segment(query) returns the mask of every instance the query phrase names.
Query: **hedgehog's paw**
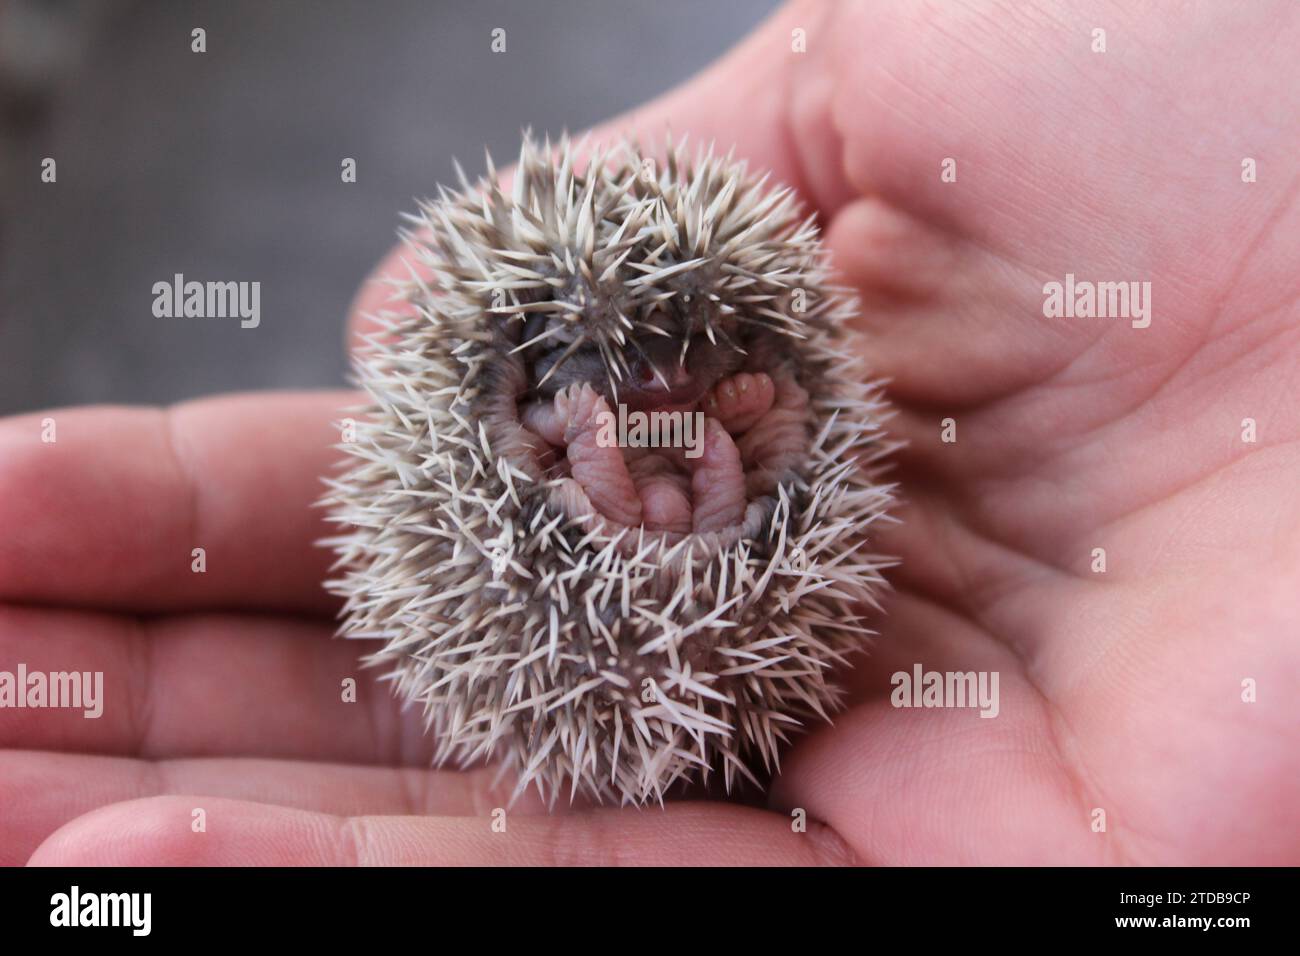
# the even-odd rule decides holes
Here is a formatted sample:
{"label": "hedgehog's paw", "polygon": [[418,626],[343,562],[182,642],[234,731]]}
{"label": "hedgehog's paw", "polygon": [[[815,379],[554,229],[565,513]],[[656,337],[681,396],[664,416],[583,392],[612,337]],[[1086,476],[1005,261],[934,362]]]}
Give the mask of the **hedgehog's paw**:
{"label": "hedgehog's paw", "polygon": [[557,393],[553,403],[555,411],[564,430],[562,444],[570,444],[578,435],[598,427],[605,416],[612,414],[604,397],[587,383],[570,385]]}
{"label": "hedgehog's paw", "polygon": [[723,530],[739,524],[743,518],[747,502],[745,477],[739,450],[727,431],[716,418],[705,418],[704,438],[700,457],[687,460],[693,470],[691,484],[693,496],[693,531],[697,533]]}
{"label": "hedgehog's paw", "polygon": [[773,405],[736,441],[747,472],[748,491],[752,497],[773,493],[780,481],[807,456],[809,443],[810,402],[808,393],[791,376],[780,376],[773,382],[775,393]]}
{"label": "hedgehog's paw", "polygon": [[617,442],[611,440],[613,416],[604,398],[586,383],[560,391],[553,402],[558,421],[554,424],[562,425],[563,439],[572,476],[582,488],[596,511],[618,524],[636,526],[642,523],[642,502]]}
{"label": "hedgehog's paw", "polygon": [[520,422],[525,430],[539,437],[551,446],[560,447],[564,446],[565,421],[558,410],[554,401],[536,401],[520,407],[519,414]]}
{"label": "hedgehog's paw", "polygon": [[776,397],[776,387],[770,376],[761,372],[755,373],[741,372],[717,383],[710,391],[705,402],[705,412],[719,421],[727,432],[734,436],[744,433],[759,421],[772,407]]}
{"label": "hedgehog's paw", "polygon": [[664,531],[680,535],[690,534],[692,528],[692,506],[689,491],[689,480],[666,455],[657,453],[643,453],[638,456],[628,453],[629,470],[642,503],[645,528],[649,531]]}

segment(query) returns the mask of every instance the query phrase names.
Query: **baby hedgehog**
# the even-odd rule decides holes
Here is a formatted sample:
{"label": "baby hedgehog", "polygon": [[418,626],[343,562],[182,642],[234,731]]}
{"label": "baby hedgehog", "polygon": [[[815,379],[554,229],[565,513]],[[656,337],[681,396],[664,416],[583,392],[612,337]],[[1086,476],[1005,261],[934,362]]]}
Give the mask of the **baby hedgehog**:
{"label": "baby hedgehog", "polygon": [[853,298],[831,284],[813,217],[803,218],[796,198],[727,158],[670,147],[662,163],[625,141],[610,151],[526,139],[511,182],[503,187],[490,160],[484,180],[423,204],[406,239],[418,266],[399,293],[411,307],[386,316],[354,363],[370,401],[342,449],[352,456],[325,499],[343,532],[330,540],[342,572],[327,586],[344,600],[341,634],[383,643],[367,660],[387,668],[398,694],[422,707],[441,762],[499,761],[523,789],[638,805],[719,770],[728,792],[742,777],[756,784],[778,769],[778,746],[810,719],[826,720],[841,698],[829,672],[867,642],[863,614],[875,604],[887,560],[870,552],[871,537],[893,500],[880,476],[892,444],[881,427],[887,406],[855,355]]}

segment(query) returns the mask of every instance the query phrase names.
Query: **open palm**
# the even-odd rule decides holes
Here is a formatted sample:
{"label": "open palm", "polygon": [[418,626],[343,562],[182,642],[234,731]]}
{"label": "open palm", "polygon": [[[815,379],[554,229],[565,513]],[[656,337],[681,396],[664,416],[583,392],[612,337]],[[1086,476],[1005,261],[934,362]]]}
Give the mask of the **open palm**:
{"label": "open palm", "polygon": [[[95,407],[4,420],[0,439],[0,669],[104,671],[106,708],[98,721],[51,709],[0,712],[0,862],[673,862],[1296,863],[1300,856],[1300,286],[1297,184],[1300,12],[1284,1],[1222,16],[1211,6],[1170,19],[1111,5],[989,4],[808,4],[783,10],[734,53],[687,86],[610,126],[712,139],[796,187],[820,213],[837,266],[862,295],[869,357],[899,407],[901,522],[878,547],[903,558],[872,655],[850,674],[851,708],[789,749],[765,809],[718,802],[678,802],[663,810],[585,809],[549,816],[525,800],[495,832],[491,812],[506,800],[488,771],[431,770],[420,724],[356,667],[357,645],[332,640],[320,515],[312,509],[347,393],[228,396],[160,412]],[[970,709],[895,709],[891,675],[919,663],[928,671],[998,671],[1001,712],[991,720]],[[1045,317],[1043,285],[1077,280],[1151,282],[1152,320]],[[368,286],[357,314],[378,309],[385,292]],[[57,443],[41,442],[43,419],[55,419]],[[358,678],[358,702],[342,699],[348,676]],[[193,548],[204,548],[207,572],[192,572]],[[791,826],[793,809],[807,811],[807,833]],[[793,30],[805,30],[807,53],[792,51]]]}

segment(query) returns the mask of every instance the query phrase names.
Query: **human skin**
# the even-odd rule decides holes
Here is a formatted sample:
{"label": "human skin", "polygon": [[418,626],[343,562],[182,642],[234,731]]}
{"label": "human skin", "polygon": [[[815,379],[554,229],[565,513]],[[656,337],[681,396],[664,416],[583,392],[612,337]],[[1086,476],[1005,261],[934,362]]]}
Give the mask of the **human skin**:
{"label": "human skin", "polygon": [[[731,55],[680,89],[606,127],[713,139],[797,189],[818,210],[841,277],[862,295],[869,362],[891,385],[904,502],[878,549],[901,557],[873,653],[848,674],[849,710],[791,745],[763,807],[694,800],[651,809],[583,808],[548,816],[530,799],[510,810],[506,834],[492,832],[490,811],[506,802],[488,771],[427,770],[430,741],[356,665],[357,644],[334,640],[317,497],[347,392],[223,396],[159,410],[98,407],[7,418],[0,429],[0,668],[104,670],[107,704],[99,721],[55,711],[0,711],[0,853],[9,864],[684,863],[888,863],[1270,864],[1300,862],[1300,219],[1295,157],[1300,154],[1300,8],[1286,0],[1238,6],[989,2],[807,4],[781,10]],[[890,675],[919,662],[928,670],[1000,672],[1001,714],[892,708]],[[1069,273],[1088,280],[1152,282],[1153,322],[1043,317],[1043,284]],[[361,291],[353,320],[386,307],[382,284]],[[356,675],[360,701],[341,703],[340,680]],[[190,573],[190,549],[207,548],[207,574]],[[40,420],[57,419],[58,444],[40,443]],[[807,54],[789,52],[794,27],[807,30]],[[1108,53],[1091,52],[1093,27],[1107,29]],[[1257,160],[1258,182],[1242,183],[1242,158]],[[957,159],[957,182],[940,181],[944,158]],[[940,441],[941,419],[955,419],[957,441]],[[807,811],[807,833],[792,832],[792,809]],[[206,810],[207,832],[191,831],[194,808]],[[1105,548],[1106,572],[1092,572],[1093,548]],[[1242,441],[1244,418],[1256,420],[1258,441]],[[403,275],[395,253],[377,275]]]}

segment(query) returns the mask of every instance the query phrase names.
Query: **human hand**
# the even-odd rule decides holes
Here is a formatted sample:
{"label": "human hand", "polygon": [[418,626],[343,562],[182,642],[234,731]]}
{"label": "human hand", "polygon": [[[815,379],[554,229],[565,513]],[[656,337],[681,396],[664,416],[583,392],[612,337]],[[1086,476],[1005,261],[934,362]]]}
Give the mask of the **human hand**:
{"label": "human hand", "polygon": [[[332,640],[316,497],[347,394],[240,396],[190,404],[166,413],[105,409],[57,411],[58,443],[40,444],[40,414],[0,424],[0,558],[0,669],[104,671],[106,708],[100,721],[49,711],[0,711],[0,834],[6,862],[130,863],[487,862],[1276,863],[1297,861],[1300,514],[1297,505],[1300,343],[1294,157],[1299,18],[1286,4],[1174,21],[1110,4],[1085,13],[992,3],[967,6],[816,4],[787,8],[706,75],[608,127],[713,139],[797,189],[819,212],[836,266],[862,296],[868,357],[899,407],[901,522],[878,546],[903,558],[872,655],[850,674],[851,708],[789,749],[764,809],[712,801],[641,811],[604,808],[546,817],[530,802],[511,809],[506,834],[492,832],[489,812],[506,801],[486,771],[431,770],[420,724],[356,670],[357,645]],[[890,676],[917,663],[929,671],[999,671],[1000,714],[893,708]],[[1082,280],[1151,282],[1152,320],[1045,318],[1043,286],[1069,273]],[[366,287],[357,316],[384,308],[383,285]],[[339,699],[346,676],[359,677],[359,703]],[[191,573],[191,548],[206,548],[208,572]],[[1259,182],[1241,182],[1242,158],[1258,160]],[[808,833],[791,832],[791,809],[808,811]],[[1106,28],[1109,52],[1092,52],[1092,28]],[[793,29],[807,30],[807,54],[791,52]],[[1242,702],[1244,679],[1258,682],[1258,703]],[[208,832],[192,832],[193,809],[206,810]],[[1259,441],[1242,442],[1244,418],[1255,419]],[[941,181],[944,159],[956,159],[957,181]],[[941,441],[942,419],[954,419],[956,442]]]}

